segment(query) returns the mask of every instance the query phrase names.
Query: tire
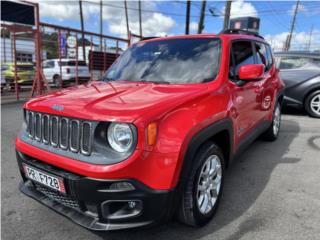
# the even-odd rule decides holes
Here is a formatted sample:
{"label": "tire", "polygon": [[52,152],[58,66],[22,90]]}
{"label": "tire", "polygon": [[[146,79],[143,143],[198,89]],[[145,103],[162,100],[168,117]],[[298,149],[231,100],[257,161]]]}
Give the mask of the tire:
{"label": "tire", "polygon": [[281,123],[281,106],[279,102],[276,103],[275,108],[273,114],[273,118],[272,123],[268,129],[262,134],[262,138],[267,141],[275,141],[278,137],[280,131]]}
{"label": "tire", "polygon": [[54,75],[53,80],[54,86],[58,88],[62,87],[61,86],[61,83],[60,76],[58,75]]}
{"label": "tire", "polygon": [[320,118],[320,90],[317,90],[309,94],[306,98],[304,106],[306,111],[311,117]]}
{"label": "tire", "polygon": [[[214,215],[218,206],[223,187],[224,179],[225,164],[223,154],[220,148],[214,142],[207,142],[199,149],[194,159],[194,165],[191,171],[190,177],[182,194],[181,202],[177,211],[177,216],[180,221],[187,225],[196,227],[198,226],[202,226],[210,221]],[[216,197],[211,199],[211,208],[208,204],[205,208],[206,198],[213,197],[214,192]],[[207,170],[212,166],[210,173],[215,165],[216,170],[211,174],[204,175]]]}

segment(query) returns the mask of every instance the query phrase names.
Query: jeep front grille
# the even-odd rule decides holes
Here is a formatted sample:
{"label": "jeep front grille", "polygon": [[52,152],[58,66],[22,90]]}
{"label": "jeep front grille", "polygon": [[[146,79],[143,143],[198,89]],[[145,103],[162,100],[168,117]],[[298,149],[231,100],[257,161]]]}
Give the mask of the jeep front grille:
{"label": "jeep front grille", "polygon": [[28,137],[37,141],[43,144],[48,145],[65,150],[69,150],[76,153],[80,153],[86,155],[91,155],[92,138],[93,132],[92,123],[88,121],[80,120],[40,113],[30,111],[26,111],[26,117],[27,131]]}

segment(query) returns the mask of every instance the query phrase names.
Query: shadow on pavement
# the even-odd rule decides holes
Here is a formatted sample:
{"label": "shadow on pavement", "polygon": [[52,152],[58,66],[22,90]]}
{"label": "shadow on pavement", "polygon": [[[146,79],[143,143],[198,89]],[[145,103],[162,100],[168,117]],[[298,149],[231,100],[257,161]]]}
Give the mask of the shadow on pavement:
{"label": "shadow on pavement", "polygon": [[[297,122],[289,120],[283,120],[280,135],[277,141],[271,143],[258,140],[251,145],[247,151],[243,153],[241,157],[227,170],[223,195],[217,212],[215,216],[209,224],[201,228],[195,228],[187,227],[176,222],[172,221],[166,224],[147,229],[138,229],[114,232],[98,233],[94,232],[103,239],[128,239],[132,240],[153,239],[163,239],[167,240],[172,239],[198,239],[210,235],[242,216],[256,201],[259,196],[264,190],[268,183],[273,170],[280,164],[294,164],[301,160],[297,158],[287,158],[288,147],[299,132],[300,128]],[[265,220],[258,216],[253,216],[241,223],[237,231],[230,236],[227,240],[233,240],[238,239],[248,232],[256,230],[259,226],[263,225]]]}

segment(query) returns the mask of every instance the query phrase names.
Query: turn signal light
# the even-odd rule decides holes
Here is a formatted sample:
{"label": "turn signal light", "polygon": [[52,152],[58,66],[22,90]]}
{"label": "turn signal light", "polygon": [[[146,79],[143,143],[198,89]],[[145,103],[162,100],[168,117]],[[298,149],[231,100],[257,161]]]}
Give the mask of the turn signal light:
{"label": "turn signal light", "polygon": [[150,144],[150,146],[155,144],[156,143],[157,133],[157,124],[155,123],[150,123],[147,128],[147,142],[149,146]]}

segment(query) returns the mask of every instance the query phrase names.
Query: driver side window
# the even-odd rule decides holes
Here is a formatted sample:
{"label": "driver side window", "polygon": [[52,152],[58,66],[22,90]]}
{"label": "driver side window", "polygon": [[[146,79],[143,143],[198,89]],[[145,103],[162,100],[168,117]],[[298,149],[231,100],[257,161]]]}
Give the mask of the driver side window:
{"label": "driver side window", "polygon": [[232,44],[230,55],[229,77],[229,78],[235,81],[239,80],[238,77],[238,71],[241,66],[250,64],[254,64],[254,57],[252,45],[251,41],[247,41],[243,40],[245,41],[237,41],[233,43]]}

